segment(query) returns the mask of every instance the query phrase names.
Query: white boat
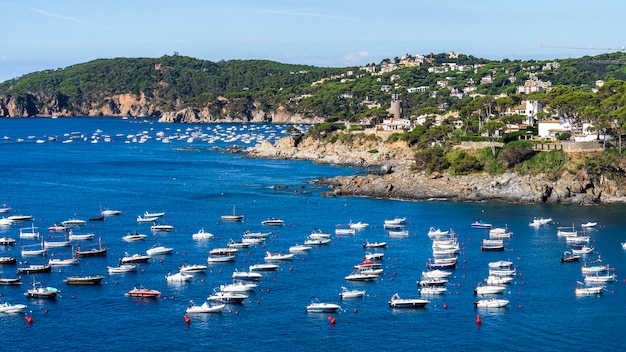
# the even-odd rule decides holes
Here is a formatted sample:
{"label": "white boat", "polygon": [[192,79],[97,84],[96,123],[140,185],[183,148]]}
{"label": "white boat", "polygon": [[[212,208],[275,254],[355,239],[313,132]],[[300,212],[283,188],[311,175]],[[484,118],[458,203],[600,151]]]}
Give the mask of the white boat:
{"label": "white boat", "polygon": [[379,274],[370,273],[364,272],[361,270],[356,269],[346,276],[345,277],[346,280],[353,281],[371,281],[377,279],[379,276]]}
{"label": "white boat", "polygon": [[474,306],[477,308],[502,308],[508,306],[510,302],[509,300],[503,299],[490,298],[488,299],[481,299],[474,302]]}
{"label": "white boat", "polygon": [[144,213],[144,217],[148,218],[155,217],[157,218],[162,217],[165,215],[165,212],[151,212],[145,211]]}
{"label": "white boat", "polygon": [[489,230],[489,238],[492,239],[498,239],[511,238],[512,232],[507,229],[508,228],[493,228]]}
{"label": "white boat", "polygon": [[30,228],[20,228],[20,233],[19,237],[23,239],[38,239],[39,237],[39,233],[36,229],[38,228],[36,228],[33,223]]}
{"label": "white boat", "polygon": [[615,281],[616,277],[616,273],[609,273],[608,270],[606,274],[595,273],[591,273],[584,276],[584,282],[587,283],[598,283],[611,282]]}
{"label": "white boat", "polygon": [[193,279],[193,275],[186,273],[182,272],[178,272],[173,274],[169,272],[166,276],[166,281],[169,283],[175,283],[188,282],[192,280]]}
{"label": "white boat", "polygon": [[137,271],[138,265],[139,264],[121,264],[117,267],[107,266],[107,269],[109,274],[120,273],[124,273]]}
{"label": "white boat", "polygon": [[93,233],[81,234],[74,234],[71,230],[68,235],[68,239],[71,241],[88,240],[92,240],[95,236],[95,234]]}
{"label": "white boat", "polygon": [[503,285],[508,284],[514,280],[514,277],[508,276],[500,276],[502,277],[497,276],[493,276],[489,275],[485,280],[486,285]]}
{"label": "white boat", "polygon": [[574,226],[570,226],[572,227],[558,227],[557,230],[557,236],[562,237],[571,237],[579,235],[577,230],[575,230]]}
{"label": "white boat", "polygon": [[319,301],[317,298],[312,298],[311,302],[310,304],[306,306],[306,311],[312,313],[332,313],[341,308],[339,305],[332,303],[328,303]]}
{"label": "white boat", "polygon": [[290,246],[289,251],[291,253],[298,253],[310,251],[312,248],[312,247],[305,244],[306,245],[295,244],[297,245]]}
{"label": "white boat", "polygon": [[323,231],[320,229],[316,229],[318,230],[313,230],[308,237],[312,239],[330,239],[331,235],[332,234]]}
{"label": "white boat", "polygon": [[170,247],[166,247],[161,245],[156,245],[151,248],[145,251],[149,256],[162,255],[169,254],[173,252],[174,248]]}
{"label": "white boat", "polygon": [[402,230],[398,231],[394,230],[389,230],[388,232],[388,236],[391,237],[409,237],[409,231],[407,230]]}
{"label": "white boat", "polygon": [[422,272],[422,277],[425,278],[448,278],[452,273],[452,272],[436,269],[437,270],[433,270]]}
{"label": "white boat", "polygon": [[0,313],[8,314],[21,313],[22,313],[25,308],[27,308],[27,306],[23,304],[11,304],[7,302],[4,302],[0,303]]}
{"label": "white boat", "polygon": [[1,218],[0,219],[0,227],[7,227],[13,224],[13,221],[5,217]]}
{"label": "white boat", "polygon": [[207,269],[207,265],[193,264],[185,264],[179,267],[179,272],[184,273],[199,273],[203,272]]}
{"label": "white boat", "polygon": [[439,295],[444,294],[447,292],[447,288],[443,286],[438,286],[432,285],[434,286],[425,286],[421,288],[418,289],[419,293],[423,295]]}
{"label": "white boat", "polygon": [[152,225],[151,227],[151,231],[156,232],[169,232],[173,230],[173,226],[169,225],[162,224],[158,224],[156,225]]}
{"label": "white boat", "polygon": [[234,283],[220,285],[219,288],[221,292],[228,292],[241,293],[245,292],[252,291],[258,286],[256,283],[246,282],[232,282]]}
{"label": "white boat", "polygon": [[43,242],[41,245],[32,245],[22,246],[21,255],[24,256],[35,256],[44,255],[47,251],[47,249],[43,246]]}
{"label": "white boat", "polygon": [[355,235],[356,231],[354,228],[350,228],[350,227],[347,228],[338,226],[335,230],[335,234],[338,235]]}
{"label": "white boat", "polygon": [[232,278],[235,280],[251,280],[255,281],[260,279],[263,275],[258,272],[254,271],[239,271],[235,270],[232,274]]}
{"label": "white boat", "polygon": [[129,233],[123,236],[122,239],[123,240],[127,242],[131,242],[144,240],[147,236],[148,235],[138,233],[134,232],[136,233]]}
{"label": "white boat", "polygon": [[61,225],[57,225],[56,223],[49,227],[48,226],[48,230],[54,232],[62,232],[67,230],[68,228],[67,226]]}
{"label": "white boat", "polygon": [[421,308],[431,302],[425,299],[413,298],[404,299],[400,297],[398,293],[395,293],[388,302],[389,306],[393,308]]}
{"label": "white boat", "polygon": [[575,289],[575,295],[578,296],[592,295],[601,294],[605,288],[605,286],[603,285],[597,285],[585,286],[583,282],[578,281],[577,283],[577,287]]}
{"label": "white boat", "polygon": [[550,223],[553,221],[552,218],[536,218],[529,222],[529,226],[534,227],[539,227]]}
{"label": "white boat", "polygon": [[581,224],[581,227],[586,228],[595,227],[597,224],[597,222],[589,222]]}
{"label": "white boat", "polygon": [[401,217],[403,218],[385,219],[384,221],[384,225],[401,225],[405,224],[406,220],[406,217]]}
{"label": "white boat", "polygon": [[249,266],[249,271],[275,271],[279,266],[275,264],[267,263],[258,263],[260,264],[256,264]]}
{"label": "white boat", "polygon": [[265,239],[271,235],[273,233],[269,232],[252,232],[248,230],[246,230],[243,235],[243,239]]}
{"label": "white boat", "polygon": [[158,220],[158,217],[146,217],[138,216],[137,218],[137,222],[139,223],[150,222],[154,222]]}
{"label": "white boat", "polygon": [[2,237],[0,237],[0,245],[10,246],[14,245],[17,240],[13,238],[4,236]]}
{"label": "white boat", "polygon": [[214,291],[207,299],[211,301],[216,301],[226,303],[240,303],[249,297],[245,294],[242,293],[230,292]]}
{"label": "white boat", "polygon": [[427,234],[429,236],[427,237],[433,238],[437,237],[444,236],[448,235],[450,231],[443,231],[439,229],[435,229],[434,227],[430,227],[430,228]]}
{"label": "white boat", "polygon": [[504,249],[504,241],[501,239],[483,239],[480,248],[481,251],[503,251]]}
{"label": "white boat", "polygon": [[192,235],[192,239],[197,240],[208,240],[213,238],[214,236],[213,234],[205,231],[202,227],[199,231],[193,234]]}
{"label": "white boat", "polygon": [[367,239],[366,241],[363,245],[364,248],[382,248],[386,247],[387,243],[388,242],[369,242]]}
{"label": "white boat", "polygon": [[101,210],[101,215],[104,216],[112,216],[121,214],[121,211],[119,210],[103,209],[105,210]]}
{"label": "white boat", "polygon": [[367,223],[363,223],[359,221],[360,222],[354,223],[350,222],[349,225],[350,228],[357,230],[361,230],[366,228],[370,225]]}
{"label": "white boat", "polygon": [[32,288],[28,289],[24,294],[26,296],[30,298],[41,298],[54,299],[61,292],[57,288],[51,287],[46,287],[42,286],[40,282],[35,282],[32,284]]}
{"label": "white boat", "polygon": [[609,270],[609,265],[601,265],[587,266],[585,262],[584,264],[581,268],[581,272],[584,274],[592,273],[596,273]]}
{"label": "white boat", "polygon": [[572,248],[571,252],[574,254],[579,254],[577,255],[584,254],[589,254],[593,252],[594,248],[594,246],[589,247],[585,245],[581,246],[583,247],[577,248]]}
{"label": "white boat", "polygon": [[480,220],[474,221],[476,222],[471,223],[471,227],[477,229],[490,229],[492,226],[492,224],[486,223]]}
{"label": "white boat", "polygon": [[49,259],[48,265],[54,266],[58,266],[77,265],[80,261],[76,258],[68,258],[64,259],[52,258],[53,259]]}
{"label": "white boat", "polygon": [[224,309],[226,305],[225,304],[213,305],[209,304],[209,302],[205,302],[201,305],[195,305],[191,301],[191,305],[187,307],[186,312],[187,314],[210,313],[216,313],[220,312]]}
{"label": "white boat", "polygon": [[233,206],[233,210],[232,214],[229,214],[221,215],[221,220],[226,221],[242,221],[244,217],[245,216],[236,214],[236,208],[237,207]]}
{"label": "white boat", "polygon": [[339,295],[341,299],[359,298],[363,297],[366,293],[366,291],[362,290],[356,290],[358,289],[351,290],[343,286],[342,287],[342,291]]}
{"label": "white boat", "polygon": [[210,264],[223,263],[227,262],[234,261],[236,257],[236,254],[212,254],[214,255],[209,255],[207,258],[207,263]]}
{"label": "white boat", "polygon": [[330,238],[313,238],[310,236],[306,238],[305,237],[304,244],[305,246],[318,245],[323,245],[327,244],[331,242]]}
{"label": "white boat", "polygon": [[363,259],[366,261],[379,261],[384,259],[384,253],[374,252],[368,252],[364,255]]}
{"label": "white boat", "polygon": [[489,294],[498,294],[503,293],[505,289],[506,291],[506,286],[500,285],[484,285],[480,282],[477,287],[474,289],[474,293],[478,295]]}
{"label": "white boat", "polygon": [[272,217],[272,218],[267,219],[262,221],[261,224],[267,226],[280,226],[284,225],[284,220]]}
{"label": "white boat", "polygon": [[626,242],[622,242],[621,245],[623,249],[626,249]]}
{"label": "white boat", "polygon": [[32,220],[32,215],[11,215],[13,216],[9,216],[6,218],[14,222],[19,221],[25,221]]}
{"label": "white boat", "polygon": [[513,262],[509,261],[500,260],[500,261],[489,262],[488,265],[488,267],[493,269],[506,268],[510,268],[513,264]]}
{"label": "white boat", "polygon": [[503,269],[494,269],[490,268],[489,271],[489,275],[491,276],[504,277],[511,276],[515,276],[516,272],[516,269],[505,268]]}
{"label": "white boat", "polygon": [[86,222],[85,220],[72,218],[64,221],[61,224],[64,226],[82,226],[86,224]]}
{"label": "white boat", "polygon": [[124,264],[131,263],[136,263],[147,262],[152,258],[148,255],[142,255],[137,253],[133,254],[132,255],[126,252],[125,251],[125,256],[121,258],[120,259],[120,263]]}
{"label": "white boat", "polygon": [[241,248],[248,248],[253,243],[241,241],[236,241],[232,239],[231,238],[227,244],[227,247],[230,248],[240,249]]}
{"label": "white boat", "polygon": [[293,253],[289,253],[289,254],[277,252],[274,253],[267,251],[265,256],[264,259],[266,261],[274,261],[287,260],[291,259],[294,255]]}
{"label": "white boat", "polygon": [[56,248],[67,247],[71,245],[71,241],[69,240],[65,240],[63,241],[43,241],[43,244],[44,248]]}

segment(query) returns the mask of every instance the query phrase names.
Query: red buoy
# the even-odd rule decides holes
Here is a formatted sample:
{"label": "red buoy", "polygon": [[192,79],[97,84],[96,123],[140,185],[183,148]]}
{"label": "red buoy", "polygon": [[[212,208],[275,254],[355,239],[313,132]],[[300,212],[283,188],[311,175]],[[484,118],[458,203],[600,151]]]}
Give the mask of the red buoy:
{"label": "red buoy", "polygon": [[480,315],[477,315],[476,318],[476,324],[480,324],[482,323]]}
{"label": "red buoy", "polygon": [[184,318],[186,324],[189,324],[191,320],[190,320],[189,316],[185,315]]}
{"label": "red buoy", "polygon": [[358,309],[356,308],[354,308],[353,312],[356,314],[358,311]]}
{"label": "red buoy", "polygon": [[29,316],[25,316],[25,319],[28,324],[32,323],[33,320],[32,317]]}
{"label": "red buoy", "polygon": [[443,307],[445,309],[447,309],[448,308],[447,304],[444,304]]}
{"label": "red buoy", "polygon": [[330,316],[329,315],[328,319],[331,325],[334,325],[336,321],[336,319],[334,317]]}

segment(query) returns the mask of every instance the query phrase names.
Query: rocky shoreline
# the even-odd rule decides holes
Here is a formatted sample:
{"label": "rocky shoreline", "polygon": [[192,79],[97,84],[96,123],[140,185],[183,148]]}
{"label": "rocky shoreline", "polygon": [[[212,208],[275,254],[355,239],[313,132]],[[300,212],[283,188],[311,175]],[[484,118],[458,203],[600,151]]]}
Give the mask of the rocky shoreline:
{"label": "rocky shoreline", "polygon": [[412,200],[421,200],[444,199],[452,201],[497,201],[528,204],[545,203],[585,205],[616,203],[626,203],[626,196],[614,181],[604,180],[601,185],[595,184],[583,171],[575,174],[566,173],[557,177],[544,175],[532,176],[510,173],[499,175],[460,176],[444,175],[431,176],[421,175],[412,170],[413,152],[401,142],[390,144],[370,141],[357,145],[338,142],[326,143],[309,138],[302,140],[295,137],[284,137],[274,143],[264,142],[248,150],[247,157],[258,158],[293,159],[311,160],[318,163],[363,167],[376,167],[383,171],[364,175],[341,176],[320,179],[315,182],[328,186],[330,190],[322,195],[329,196],[364,196],[382,198]]}

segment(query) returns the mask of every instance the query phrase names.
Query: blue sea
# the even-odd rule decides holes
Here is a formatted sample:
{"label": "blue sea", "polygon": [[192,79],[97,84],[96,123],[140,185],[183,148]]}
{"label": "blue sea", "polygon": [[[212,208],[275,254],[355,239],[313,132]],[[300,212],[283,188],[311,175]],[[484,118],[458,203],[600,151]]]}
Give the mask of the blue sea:
{"label": "blue sea", "polygon": [[[326,198],[319,195],[326,189],[312,182],[315,178],[357,174],[359,169],[315,164],[311,162],[244,158],[242,153],[225,153],[229,145],[251,146],[263,139],[272,140],[286,134],[286,125],[216,125],[160,124],[153,120],[100,118],[0,119],[0,202],[11,206],[11,214],[33,215],[33,219],[0,229],[0,235],[19,239],[14,247],[0,247],[0,256],[13,256],[23,263],[39,264],[71,255],[69,248],[52,248],[46,257],[20,257],[20,246],[39,242],[19,238],[19,228],[35,225],[46,240],[53,240],[59,235],[46,229],[70,218],[86,219],[99,215],[101,209],[118,209],[122,213],[72,230],[76,233],[95,232],[95,240],[80,242],[84,247],[102,240],[108,251],[106,257],[87,257],[74,266],[54,267],[51,273],[22,276],[23,285],[0,287],[1,301],[27,304],[26,314],[0,315],[0,334],[3,338],[2,351],[24,351],[34,347],[48,350],[167,351],[239,350],[260,352],[293,350],[396,351],[414,350],[487,351],[606,351],[623,349],[626,326],[626,252],[620,244],[626,241],[626,206],[515,205],[492,202],[456,203],[443,200],[420,202],[352,197]],[[190,300],[200,305],[219,285],[232,282],[231,273],[264,261],[265,251],[288,252],[289,247],[304,240],[315,229],[333,233],[332,242],[279,264],[277,272],[264,272],[257,287],[241,305],[229,305],[219,314],[189,315],[189,324],[184,319]],[[431,227],[455,231],[461,244],[458,264],[447,285],[448,294],[432,297],[424,309],[390,309],[387,302],[395,292],[404,298],[419,298],[417,283],[432,252],[427,232]],[[206,272],[183,284],[168,284],[164,277],[184,263],[206,265],[209,249],[226,246],[230,239],[240,240],[244,231],[273,232],[264,243],[239,251],[234,262],[210,265]],[[518,273],[501,297],[511,301],[506,309],[474,309],[474,287],[488,276],[488,262],[510,259]],[[590,220],[599,223],[589,233],[595,251],[577,263],[560,263],[560,259],[570,246],[556,234],[558,226],[577,226]],[[574,292],[584,262],[599,259],[618,275],[600,296],[575,297]],[[386,241],[382,275],[374,282],[349,282],[344,279],[363,258],[363,242]],[[173,253],[152,258],[135,273],[107,274],[107,266],[115,266],[125,253],[143,253],[157,243],[174,248]],[[477,219],[513,231],[504,252],[481,252],[479,246],[487,231],[469,227]],[[23,294],[33,281],[58,288],[62,295],[54,300],[27,299]],[[151,233],[149,224],[137,224],[136,217],[147,212],[165,212],[161,222],[175,227],[171,233]],[[408,238],[389,238],[382,222],[397,217],[407,217]],[[308,313],[304,310],[313,297],[342,306],[336,313]],[[163,292],[159,299],[131,299],[124,294],[138,284]],[[100,286],[66,285],[63,278],[81,275],[105,275]],[[366,222],[370,226],[354,235],[334,236],[335,226],[351,222]],[[345,300],[338,298],[342,286],[366,290],[365,298]],[[555,223],[537,229],[527,225],[534,217],[551,217]],[[233,208],[245,217],[243,222],[222,222],[219,215],[231,213]],[[126,243],[121,236],[134,231],[149,235],[145,241]],[[202,228],[216,236],[210,241],[196,241],[190,236]],[[260,222],[272,216],[285,220],[285,226],[263,227]],[[2,277],[15,277],[16,265],[1,265]]]}

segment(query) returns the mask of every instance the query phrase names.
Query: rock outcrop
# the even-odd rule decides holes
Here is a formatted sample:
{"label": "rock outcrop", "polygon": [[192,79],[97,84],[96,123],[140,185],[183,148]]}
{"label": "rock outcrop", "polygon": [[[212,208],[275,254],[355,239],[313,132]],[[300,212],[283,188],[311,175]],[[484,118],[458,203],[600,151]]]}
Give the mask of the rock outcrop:
{"label": "rock outcrop", "polygon": [[249,150],[248,157],[255,157],[289,159],[306,159],[321,163],[367,167],[378,165],[389,171],[373,174],[345,176],[321,179],[316,182],[329,186],[330,191],[325,193],[326,196],[339,196],[352,195],[411,200],[444,199],[455,201],[476,201],[491,200],[516,203],[553,203],[587,205],[602,203],[626,203],[626,196],[614,181],[605,181],[600,185],[596,184],[583,172],[573,173],[564,173],[559,177],[543,175],[533,176],[510,173],[493,176],[460,176],[444,175],[428,176],[419,174],[412,170],[413,152],[403,143],[388,144],[383,142],[376,143],[370,140],[362,145],[350,145],[342,143],[326,143],[308,138],[300,141],[298,137],[283,137],[274,143],[264,142]]}

